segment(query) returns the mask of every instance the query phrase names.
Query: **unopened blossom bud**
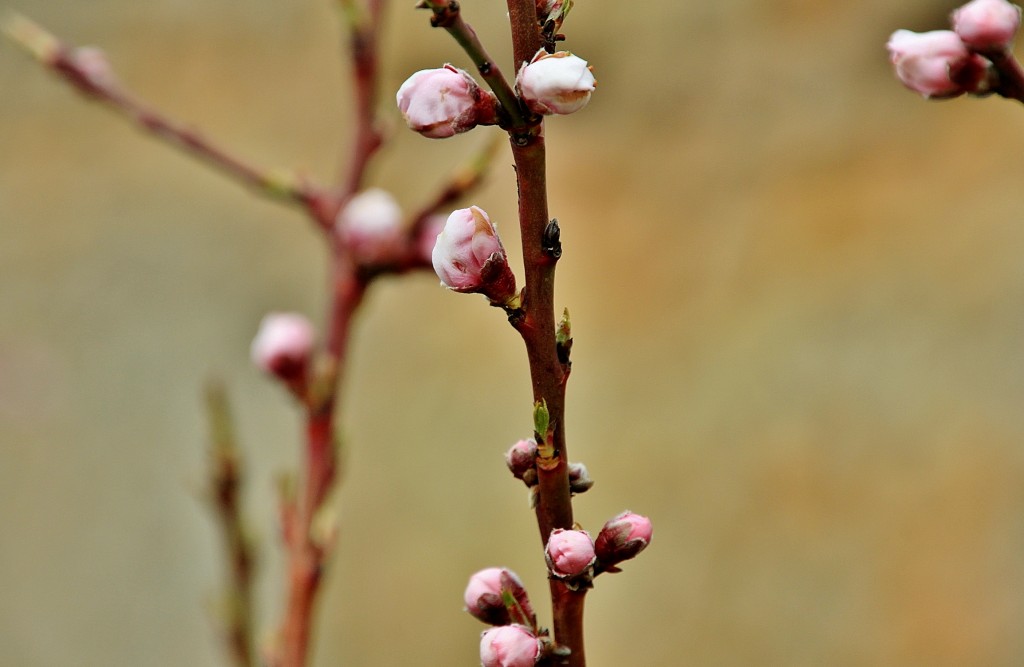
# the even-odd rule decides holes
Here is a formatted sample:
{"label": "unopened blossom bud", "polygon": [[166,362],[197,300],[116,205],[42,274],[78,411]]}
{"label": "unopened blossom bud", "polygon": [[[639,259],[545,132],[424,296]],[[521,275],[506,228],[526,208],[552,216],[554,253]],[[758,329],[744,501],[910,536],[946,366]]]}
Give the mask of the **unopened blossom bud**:
{"label": "unopened blossom bud", "polygon": [[481,635],[480,656],[482,667],[534,667],[540,654],[540,644],[536,636],[526,627],[519,625],[504,625],[487,630]]}
{"label": "unopened blossom bud", "polygon": [[533,438],[520,440],[514,444],[506,453],[506,462],[508,467],[515,477],[522,480],[527,473],[534,470],[537,451],[537,442]]}
{"label": "unopened blossom bud", "polygon": [[561,578],[574,578],[588,573],[595,561],[595,548],[594,543],[587,531],[575,530],[554,529],[551,534],[546,545],[545,554],[549,569],[554,576]]}
{"label": "unopened blossom bud", "polygon": [[593,486],[593,482],[585,465],[579,462],[570,462],[568,465],[568,473],[571,493],[577,494],[585,492]]}
{"label": "unopened blossom bud", "polygon": [[270,313],[263,318],[258,332],[251,345],[251,357],[257,367],[282,379],[291,381],[303,377],[306,371],[314,345],[315,335],[313,326],[305,316],[293,313]]}
{"label": "unopened blossom bud", "polygon": [[906,30],[897,30],[891,37],[887,45],[897,76],[905,86],[929,98],[943,98],[954,97],[967,92],[979,92],[986,77],[988,62],[980,56],[970,52],[957,34],[951,31],[934,31],[923,33],[916,33]]}
{"label": "unopened blossom bud", "polygon": [[633,558],[650,543],[653,531],[652,523],[647,517],[626,511],[610,520],[604,525],[595,542],[595,549],[598,559],[603,566],[610,566],[616,563]]}
{"label": "unopened blossom bud", "polygon": [[[513,622],[532,623],[536,619],[524,585],[515,573],[505,568],[487,568],[476,573],[470,577],[464,596],[466,611],[479,620],[492,625],[505,625]],[[502,594],[507,593],[511,599],[511,611]]]}
{"label": "unopened blossom bud", "polygon": [[384,189],[372,188],[356,194],[339,213],[335,224],[337,232],[359,262],[367,264],[380,263],[396,257],[403,247],[404,235],[402,224],[402,211],[394,197]]}
{"label": "unopened blossom bud", "polygon": [[408,78],[398,90],[396,98],[399,109],[409,127],[415,131],[429,138],[446,138],[469,130],[479,124],[496,124],[497,102],[493,94],[482,89],[467,72],[447,64],[441,68],[418,71]]}
{"label": "unopened blossom bud", "polygon": [[432,264],[443,285],[454,291],[469,293],[482,293],[494,303],[501,304],[507,303],[515,294],[515,278],[507,262],[507,257],[494,226],[485,212],[476,206],[465,209],[458,209],[449,216],[442,231],[437,237],[432,254]]}
{"label": "unopened blossom bud", "polygon": [[523,64],[517,75],[517,87],[520,95],[530,110],[539,114],[569,114],[581,109],[587,104],[596,85],[595,80],[586,61],[568,52],[558,52],[550,54],[541,49],[530,63]]}
{"label": "unopened blossom bud", "polygon": [[951,18],[953,29],[967,47],[980,51],[1005,50],[1009,48],[1021,22],[1021,8],[1005,0],[974,0],[953,11]]}

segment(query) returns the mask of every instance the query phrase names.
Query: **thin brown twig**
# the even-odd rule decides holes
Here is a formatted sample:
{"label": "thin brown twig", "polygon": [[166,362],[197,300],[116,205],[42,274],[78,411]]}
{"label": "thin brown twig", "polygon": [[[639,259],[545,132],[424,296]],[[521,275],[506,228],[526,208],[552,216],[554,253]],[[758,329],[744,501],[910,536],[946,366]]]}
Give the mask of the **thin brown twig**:
{"label": "thin brown twig", "polygon": [[343,18],[349,29],[348,50],[353,79],[355,123],[354,142],[351,148],[347,150],[348,164],[345,170],[341,190],[342,197],[346,199],[356,193],[361,188],[370,160],[383,143],[383,135],[376,116],[376,107],[378,95],[377,86],[379,63],[379,33],[382,22],[383,4],[380,0],[368,0],[365,10],[353,0],[339,0],[339,5]]}
{"label": "thin brown twig", "polygon": [[466,193],[480,185],[501,145],[500,135],[495,135],[493,139],[486,144],[463,164],[457,167],[429,202],[421,207],[414,216],[409,235],[414,239],[418,236],[427,220],[432,216],[447,209],[455,202],[464,197]]}
{"label": "thin brown twig", "polygon": [[232,660],[237,667],[250,667],[254,666],[252,620],[252,588],[255,560],[249,536],[242,516],[240,492],[244,478],[240,453],[235,436],[225,389],[220,383],[211,382],[206,389],[206,403],[209,426],[210,462],[209,496],[223,537],[230,571],[224,597],[224,640]]}
{"label": "thin brown twig", "polygon": [[517,136],[530,126],[539,122],[521,104],[512,86],[502,73],[497,63],[489,54],[479,39],[474,29],[462,17],[460,6],[458,2],[447,0],[421,0],[419,7],[430,9],[433,13],[431,25],[445,29],[466,53],[499,102],[508,122],[501,125],[509,130],[513,137]]}

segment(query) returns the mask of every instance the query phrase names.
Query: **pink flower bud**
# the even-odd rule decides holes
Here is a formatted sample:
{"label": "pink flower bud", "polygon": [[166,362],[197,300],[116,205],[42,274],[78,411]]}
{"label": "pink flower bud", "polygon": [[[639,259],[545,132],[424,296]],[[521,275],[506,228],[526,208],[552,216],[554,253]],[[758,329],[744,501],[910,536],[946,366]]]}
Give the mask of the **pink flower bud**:
{"label": "pink flower bud", "polygon": [[291,381],[300,378],[305,374],[314,345],[315,335],[314,328],[307,318],[299,314],[291,313],[270,313],[263,318],[258,332],[251,346],[251,357],[257,367],[282,379]]}
{"label": "pink flower bud", "polygon": [[496,232],[496,228],[482,209],[473,206],[466,209],[458,209],[449,216],[442,231],[437,237],[432,254],[432,264],[443,285],[454,291],[469,293],[483,293],[494,303],[505,304],[515,295],[515,278],[507,264],[507,257]]}
{"label": "pink flower bud", "polygon": [[520,440],[514,444],[506,453],[506,462],[509,469],[517,479],[524,479],[524,475],[530,471],[534,470],[537,451],[537,442],[533,438]]}
{"label": "pink flower bud", "polygon": [[441,68],[418,71],[408,78],[399,89],[396,96],[398,107],[409,127],[415,131],[429,138],[446,138],[469,130],[479,124],[496,124],[497,102],[492,93],[482,90],[468,73],[447,64]]}
{"label": "pink flower bud", "polygon": [[653,531],[652,523],[647,517],[626,511],[608,521],[601,530],[595,542],[595,549],[598,559],[603,566],[610,566],[616,563],[633,558],[650,543]]}
{"label": "pink flower bud", "polygon": [[404,236],[402,225],[402,212],[397,202],[390,193],[378,188],[371,188],[355,195],[339,213],[335,225],[337,231],[358,262],[366,264],[381,263],[395,258],[403,248]]}
{"label": "pink flower bud", "polygon": [[887,46],[898,77],[905,86],[927,97],[945,98],[958,96],[966,92],[977,92],[986,77],[987,61],[976,54],[971,53],[957,35],[951,31],[934,31],[923,33],[916,33],[906,30],[897,30],[891,37]]}
{"label": "pink flower bud", "polygon": [[504,625],[487,630],[481,635],[480,656],[482,667],[533,667],[540,654],[540,643],[528,628],[520,625]]}
{"label": "pink flower bud", "polygon": [[[478,572],[471,576],[464,594],[466,611],[483,622],[494,625],[504,625],[514,622],[531,623],[535,622],[535,616],[524,585],[515,573],[505,568],[488,568]],[[511,612],[502,595],[503,591],[512,597],[513,602]]]}
{"label": "pink flower bud", "polygon": [[595,80],[586,61],[568,52],[558,52],[551,54],[541,50],[535,56],[531,62],[522,66],[517,74],[517,87],[522,98],[530,110],[539,114],[569,114],[581,109],[587,104],[596,85]]}
{"label": "pink flower bud", "polygon": [[595,548],[593,540],[587,532],[579,530],[554,529],[548,540],[545,552],[547,562],[550,570],[553,575],[560,578],[573,578],[589,573],[595,560]]}
{"label": "pink flower bud", "polygon": [[981,51],[992,50],[1002,51],[1009,48],[1021,23],[1021,8],[1004,0],[973,0],[953,12],[951,18],[954,31],[967,47]]}

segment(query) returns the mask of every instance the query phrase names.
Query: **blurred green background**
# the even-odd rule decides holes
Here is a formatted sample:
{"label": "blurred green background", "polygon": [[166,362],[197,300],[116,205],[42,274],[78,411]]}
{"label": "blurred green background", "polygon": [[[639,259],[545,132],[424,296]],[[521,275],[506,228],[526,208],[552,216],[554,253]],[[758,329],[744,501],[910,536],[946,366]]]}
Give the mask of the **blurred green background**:
{"label": "blurred green background", "polygon": [[[592,530],[626,507],[654,517],[654,545],[620,575],[602,577],[588,599],[588,645],[592,667],[704,665],[1015,665],[1024,660],[1024,118],[1018,104],[997,99],[927,103],[901,87],[890,73],[883,44],[895,28],[940,29],[956,2],[811,0],[613,3],[581,0],[565,26],[568,48],[592,62],[600,87],[585,112],[548,122],[551,213],[561,219],[566,252],[559,269],[558,304],[570,307],[576,337],[568,423],[572,459],[586,461],[597,485],[576,502],[578,520]],[[300,214],[254,196],[77,97],[9,44],[0,53],[0,664],[8,667],[217,665],[222,655],[208,615],[223,573],[217,532],[199,497],[206,456],[200,387],[213,373],[227,380],[249,466],[248,511],[260,544],[259,627],[272,628],[282,599],[272,479],[296,464],[300,423],[284,394],[249,365],[248,345],[264,312],[297,309],[322,322],[324,257],[317,236]],[[505,564],[522,575],[548,623],[543,565],[524,491],[504,470],[502,451],[530,430],[530,394],[522,345],[499,313],[475,298],[449,294],[426,274],[377,284],[358,322],[348,391],[346,475],[337,499],[342,545],[325,582],[314,665],[475,665],[480,625],[461,611],[464,580],[479,567]],[[102,45],[128,87],[256,161],[332,178],[350,134],[346,79],[332,1],[17,0],[11,5],[74,43]],[[382,104],[396,131],[370,178],[412,209],[429,197],[445,172],[490,137],[485,129],[439,143],[404,132],[389,100],[411,71],[466,59],[409,1],[391,5],[385,40]],[[486,187],[472,198],[497,220],[510,249],[517,246],[513,176],[505,148]],[[503,3],[465,0],[464,13],[503,64],[509,62]]]}

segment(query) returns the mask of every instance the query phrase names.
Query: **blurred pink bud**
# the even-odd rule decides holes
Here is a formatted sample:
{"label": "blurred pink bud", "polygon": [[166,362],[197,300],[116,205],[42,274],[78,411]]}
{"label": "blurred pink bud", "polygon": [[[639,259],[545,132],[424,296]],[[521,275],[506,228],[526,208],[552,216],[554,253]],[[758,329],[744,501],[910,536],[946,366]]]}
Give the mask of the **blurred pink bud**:
{"label": "blurred pink bud", "polygon": [[519,625],[504,625],[487,630],[481,635],[480,656],[482,667],[534,667],[540,654],[540,645],[538,640],[527,627]]}
{"label": "blurred pink bud", "polygon": [[522,98],[530,110],[539,114],[569,114],[581,109],[587,104],[596,85],[595,80],[586,61],[568,52],[558,52],[550,54],[541,49],[530,63],[523,64],[517,75],[517,87]]}
{"label": "blurred pink bud", "polygon": [[1021,8],[1005,0],[974,0],[953,11],[951,18],[954,31],[968,48],[979,50],[1005,50],[1009,48],[1021,22]]}
{"label": "blurred pink bud", "polygon": [[307,318],[302,315],[293,313],[270,313],[263,318],[257,334],[251,345],[251,356],[255,365],[266,372],[287,380],[294,380],[301,377],[305,374],[314,345],[315,335],[314,328]]}
{"label": "blurred pink bud", "polygon": [[506,453],[506,462],[509,469],[517,479],[524,479],[525,474],[534,469],[537,451],[537,442],[533,438],[520,440],[514,444]]}
{"label": "blurred pink bud", "polygon": [[435,214],[426,219],[423,223],[419,232],[416,242],[416,249],[419,257],[428,263],[432,261],[432,255],[437,237],[444,228],[446,220],[445,216],[439,214]]}
{"label": "blurred pink bud", "polygon": [[568,473],[571,493],[577,494],[585,492],[593,486],[593,481],[590,476],[585,464],[578,462],[570,462],[568,465]]}
{"label": "blurred pink bud", "polygon": [[443,285],[454,291],[469,293],[483,293],[494,303],[505,304],[515,295],[515,278],[508,266],[507,257],[496,232],[496,228],[482,209],[473,206],[466,209],[458,209],[449,216],[441,233],[437,236],[432,255],[432,264]]}
{"label": "blurred pink bud", "polygon": [[651,542],[653,527],[649,518],[627,511],[608,521],[601,530],[595,542],[595,550],[599,561],[605,566],[609,566],[619,562],[633,558]]}
{"label": "blurred pink bud", "polygon": [[949,31],[934,31],[923,33],[916,33],[906,30],[897,30],[891,37],[887,45],[897,76],[904,85],[926,97],[945,98],[958,96],[966,92],[977,92],[985,77],[987,69],[987,61],[976,54],[971,53],[955,32]]}
{"label": "blurred pink bud", "polygon": [[[488,568],[478,572],[471,576],[464,594],[466,610],[477,619],[492,625],[504,625],[517,621],[528,623],[534,622],[534,613],[524,585],[515,573],[505,568]],[[515,603],[511,613],[502,596],[503,591],[509,594]]]}
{"label": "blurred pink bud", "polygon": [[548,540],[545,552],[547,562],[550,570],[553,575],[560,578],[571,578],[580,576],[589,572],[595,560],[595,548],[593,540],[587,532],[579,530],[554,529]]}
{"label": "blurred pink bud", "polygon": [[82,76],[85,84],[91,88],[106,88],[114,86],[117,82],[113,69],[105,53],[97,47],[89,46],[83,46],[73,50],[71,54],[71,60]]}
{"label": "blurred pink bud", "polygon": [[395,258],[403,248],[404,236],[402,225],[402,212],[397,202],[392,195],[383,189],[372,188],[356,194],[339,213],[336,222],[336,229],[344,242],[350,249],[357,261],[368,264],[381,263]]}
{"label": "blurred pink bud", "polygon": [[396,98],[399,109],[409,127],[415,131],[429,138],[446,138],[469,130],[479,124],[492,124],[496,123],[497,103],[492,93],[481,89],[467,72],[447,64],[441,68],[418,71],[408,78],[398,90]]}

